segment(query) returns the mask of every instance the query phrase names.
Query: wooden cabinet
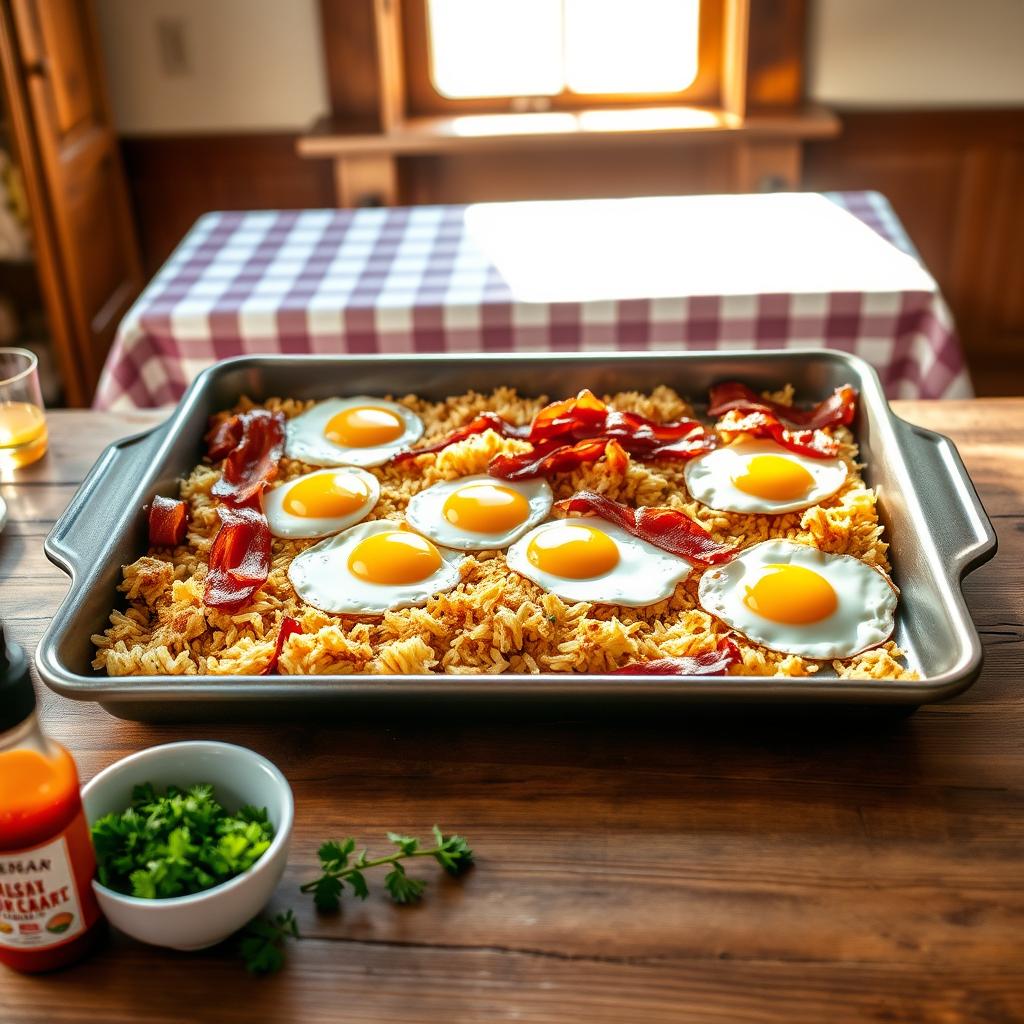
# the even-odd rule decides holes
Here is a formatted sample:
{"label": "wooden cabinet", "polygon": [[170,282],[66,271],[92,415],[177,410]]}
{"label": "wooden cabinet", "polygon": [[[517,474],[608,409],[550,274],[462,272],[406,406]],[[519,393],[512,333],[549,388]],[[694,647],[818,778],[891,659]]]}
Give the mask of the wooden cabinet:
{"label": "wooden cabinet", "polygon": [[112,127],[92,4],[81,0],[0,0],[0,49],[6,105],[31,208],[40,278],[66,401],[71,405],[88,405],[120,319],[142,286],[142,275],[116,135]]}

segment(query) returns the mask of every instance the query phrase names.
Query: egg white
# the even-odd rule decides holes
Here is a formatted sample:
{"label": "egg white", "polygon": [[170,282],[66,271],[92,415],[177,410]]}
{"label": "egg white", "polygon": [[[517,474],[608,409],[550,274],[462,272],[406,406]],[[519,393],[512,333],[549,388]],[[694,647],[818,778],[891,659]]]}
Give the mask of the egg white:
{"label": "egg white", "polygon": [[[805,456],[787,449],[770,440],[752,440],[737,443],[713,450],[688,462],[684,470],[686,485],[692,497],[706,506],[721,511],[743,513],[780,514],[809,508],[834,494],[845,484],[849,468],[842,459],[821,459]],[[798,464],[810,473],[814,482],[809,492],[801,498],[790,500],[774,500],[745,492],[733,483],[734,479],[745,474],[751,459],[760,455],[778,455]]]}
{"label": "egg white", "polygon": [[[415,529],[440,544],[460,550],[488,550],[505,548],[532,527],[544,520],[552,510],[553,494],[547,480],[508,481],[494,478],[486,473],[439,482],[419,492],[411,498],[406,510],[406,518]],[[484,534],[460,529],[445,518],[443,506],[450,495],[464,487],[478,482],[482,482],[516,491],[526,500],[529,506],[527,519],[521,524],[506,531]]]}
{"label": "egg white", "polygon": [[[376,477],[361,469],[353,467],[339,467],[315,471],[287,481],[264,493],[263,503],[271,534],[283,538],[317,538],[336,533],[360,521],[370,514],[378,502],[380,494],[380,485]],[[356,510],[346,516],[317,518],[296,516],[284,510],[284,503],[288,493],[298,482],[317,476],[340,476],[344,478],[357,479],[363,483],[367,494],[366,501]]]}
{"label": "egg white", "polygon": [[[369,467],[383,465],[397,452],[414,444],[423,435],[424,425],[416,414],[404,406],[387,400],[365,396],[357,396],[350,398],[333,398],[320,402],[304,413],[287,421],[286,428],[285,455],[289,458],[300,460],[310,465],[329,467],[348,465]],[[400,417],[404,425],[403,433],[395,440],[385,445],[361,448],[347,447],[333,443],[323,435],[329,421],[337,414],[346,409],[363,406],[386,409]]]}
{"label": "egg white", "polygon": [[376,520],[352,527],[303,551],[294,558],[288,567],[288,577],[297,594],[304,602],[329,613],[378,615],[391,610],[425,605],[431,596],[453,589],[460,581],[460,566],[468,556],[439,547],[442,563],[438,570],[426,579],[410,584],[375,584],[354,576],[349,567],[349,558],[354,547],[368,536],[397,530],[402,525],[400,520]]}
{"label": "egg white", "polygon": [[[746,549],[729,563],[708,569],[699,581],[698,598],[703,608],[752,641],[774,651],[820,660],[848,658],[883,643],[893,632],[897,595],[895,588],[883,573],[853,556],[829,553],[788,540],[768,540]],[[801,625],[782,623],[760,616],[744,603],[748,587],[754,586],[772,564],[793,564],[816,572],[830,582],[839,603],[833,614],[818,622]]]}
{"label": "egg white", "polygon": [[[619,527],[595,517],[570,517],[541,524],[513,544],[505,554],[509,568],[565,600],[636,607],[643,607],[671,597],[678,583],[686,579],[693,569],[690,563],[635,537]],[[585,525],[605,534],[616,543],[620,557],[618,563],[606,574],[586,579],[568,579],[547,573],[534,566],[528,559],[528,547],[533,538],[544,531],[567,524]]]}

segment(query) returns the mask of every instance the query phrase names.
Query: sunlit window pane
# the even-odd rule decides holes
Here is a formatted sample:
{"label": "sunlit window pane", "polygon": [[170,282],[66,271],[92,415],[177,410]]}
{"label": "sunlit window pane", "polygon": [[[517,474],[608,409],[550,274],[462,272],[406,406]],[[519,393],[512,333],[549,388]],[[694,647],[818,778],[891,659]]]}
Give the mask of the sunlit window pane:
{"label": "sunlit window pane", "polygon": [[568,87],[576,93],[664,93],[681,91],[692,83],[697,73],[699,0],[565,0],[565,74]]}
{"label": "sunlit window pane", "polygon": [[442,95],[452,98],[555,95],[562,90],[564,82],[562,63],[562,5],[560,0],[428,0],[434,86]]}
{"label": "sunlit window pane", "polygon": [[682,92],[696,79],[698,60],[699,0],[428,0],[432,74],[438,93],[449,98],[554,96],[566,90],[582,94],[649,94]]}

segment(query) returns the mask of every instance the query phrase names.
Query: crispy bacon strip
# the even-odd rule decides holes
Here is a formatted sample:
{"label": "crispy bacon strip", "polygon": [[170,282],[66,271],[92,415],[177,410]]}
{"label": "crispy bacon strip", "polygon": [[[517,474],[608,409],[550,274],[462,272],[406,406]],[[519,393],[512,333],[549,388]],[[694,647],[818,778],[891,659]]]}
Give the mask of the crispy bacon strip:
{"label": "crispy bacon strip", "polygon": [[567,513],[593,514],[619,526],[636,537],[699,566],[720,564],[731,560],[737,549],[720,543],[702,526],[679,510],[666,507],[648,507],[634,508],[614,501],[596,492],[578,491],[570,498],[556,503],[556,508]]}
{"label": "crispy bacon strip", "polygon": [[802,409],[762,398],[745,385],[736,381],[728,381],[710,388],[708,416],[717,417],[733,411],[744,413],[759,412],[772,416],[787,427],[808,430],[819,430],[825,426],[838,425],[849,425],[855,417],[858,392],[854,387],[847,385],[837,387],[831,396],[809,409]]}
{"label": "crispy bacon strip", "polygon": [[[609,416],[610,428],[607,432],[609,436],[616,437],[629,453],[643,460],[662,458],[675,459],[688,459],[708,452],[716,446],[716,437],[697,421],[683,420],[665,424],[657,424],[631,413],[615,413]],[[633,430],[627,427],[620,427],[611,417],[634,418],[643,422]]]}
{"label": "crispy bacon strip", "polygon": [[529,428],[528,439],[536,444],[557,439],[570,440],[581,440],[595,437],[606,432],[604,428],[607,420],[608,406],[588,389],[582,389],[576,397],[551,403],[540,411],[534,418]]}
{"label": "crispy bacon strip", "polygon": [[703,424],[695,420],[683,419],[666,423],[658,423],[635,413],[609,410],[601,436],[615,438],[628,453],[642,460],[660,458],[687,459],[710,451],[717,444],[714,435],[709,433]]}
{"label": "crispy bacon strip", "polygon": [[698,421],[687,419],[666,423],[657,423],[638,414],[611,409],[585,388],[574,398],[550,404],[538,413],[530,427],[528,437],[535,445],[534,451],[515,456],[497,456],[487,469],[492,475],[513,480],[547,475],[572,469],[585,462],[593,462],[605,455],[612,472],[626,472],[629,454],[642,459],[663,458],[686,459],[710,451],[716,441]]}
{"label": "crispy bacon strip", "polygon": [[606,462],[606,466],[609,472],[618,475],[625,475],[628,471],[630,459],[628,453],[616,439],[612,438],[607,440],[604,453]]}
{"label": "crispy bacon strip", "polygon": [[683,676],[719,676],[728,674],[729,668],[741,660],[741,654],[735,642],[729,637],[724,637],[718,643],[716,649],[695,655],[663,658],[641,663],[632,663],[610,673],[614,675],[660,675]]}
{"label": "crispy bacon strip", "polygon": [[241,425],[214,431],[209,452],[221,452],[230,437],[239,436],[236,444],[226,455],[221,479],[212,486],[211,494],[235,506],[245,505],[260,494],[268,483],[277,476],[278,464],[284,453],[285,423],[283,414],[256,409],[235,417]]}
{"label": "crispy bacon strip", "polygon": [[768,437],[787,449],[816,458],[833,458],[838,455],[839,445],[835,438],[823,431],[823,427],[851,424],[856,412],[857,390],[848,385],[837,387],[831,396],[810,409],[803,410],[762,398],[740,382],[731,381],[711,388],[709,414],[720,417],[717,428],[728,433],[745,433],[757,437]]}
{"label": "crispy bacon strip", "polygon": [[[681,441],[695,442],[707,436],[704,426],[695,420],[686,419],[665,423],[658,423],[636,413],[619,411],[609,407],[585,388],[574,398],[551,404],[540,411],[531,425],[528,437],[533,443],[560,440],[566,443],[600,437],[616,438],[627,451],[639,457],[647,457]],[[673,454],[680,455],[688,446],[682,446]]]}
{"label": "crispy bacon strip", "polygon": [[603,457],[607,457],[608,468],[614,472],[623,472],[628,466],[628,457],[620,444],[614,439],[599,437],[568,444],[550,443],[540,445],[531,451],[516,455],[497,455],[488,466],[488,474],[507,480],[521,480],[568,471],[585,463],[595,462]]}
{"label": "crispy bacon strip", "polygon": [[694,435],[671,443],[652,446],[642,440],[637,442],[627,434],[620,436],[603,435],[563,444],[553,441],[539,445],[531,451],[515,455],[498,455],[489,463],[488,472],[494,476],[511,480],[525,479],[568,471],[584,463],[597,461],[606,455],[609,470],[616,473],[624,473],[628,470],[629,455],[633,455],[643,460],[657,458],[688,459],[711,450],[715,442],[698,423]]}
{"label": "crispy bacon strip", "polygon": [[213,421],[211,426],[204,438],[207,448],[207,457],[212,461],[220,461],[228,455],[238,444],[241,440],[243,431],[243,414],[236,414],[217,422]]}
{"label": "crispy bacon strip", "polygon": [[717,443],[716,438],[706,432],[702,425],[698,425],[701,429],[691,437],[685,438],[675,442],[662,445],[643,453],[637,453],[642,460],[662,458],[667,459],[687,460],[706,453],[714,449]]}
{"label": "crispy bacon strip", "polygon": [[686,419],[665,423],[658,423],[633,412],[610,410],[607,414],[601,433],[606,436],[610,436],[626,440],[638,453],[643,449],[654,449],[705,433],[705,427],[696,420]]}
{"label": "crispy bacon strip", "polygon": [[821,430],[789,430],[771,414],[755,411],[744,415],[737,412],[729,412],[719,420],[718,429],[730,433],[745,433],[755,437],[769,437],[781,446],[798,453],[817,458],[835,458],[839,452],[839,443],[835,438]]}
{"label": "crispy bacon strip", "polygon": [[433,454],[441,451],[450,446],[471,436],[482,433],[489,429],[495,431],[504,437],[525,437],[529,429],[512,424],[492,412],[483,412],[467,424],[452,431],[437,442],[422,447],[405,449],[395,454],[390,461],[396,464],[427,454]]}
{"label": "crispy bacon strip", "polygon": [[290,636],[303,633],[302,627],[294,618],[286,616],[282,620],[272,656],[266,667],[262,670],[261,675],[278,675],[278,661],[284,645]]}
{"label": "crispy bacon strip", "polygon": [[[613,410],[586,388],[575,397],[552,403],[542,409],[527,427],[512,425],[495,413],[485,412],[433,444],[401,451],[390,460],[396,464],[426,454],[434,454],[461,440],[489,429],[494,430],[503,436],[528,439],[534,446],[534,451],[518,456],[498,456],[493,463],[493,474],[508,479],[523,479],[573,468],[582,462],[595,461],[607,453],[615,471],[625,472],[629,454],[642,458],[666,458],[685,459],[710,451],[716,440],[698,421],[687,419],[666,423],[657,423],[638,414]],[[616,447],[605,452],[611,439],[617,442]]]}
{"label": "crispy bacon strip", "polygon": [[222,523],[211,548],[204,595],[204,604],[229,612],[238,611],[268,579],[271,562],[271,535],[266,518],[261,511],[248,507],[218,506],[217,511]]}
{"label": "crispy bacon strip", "polygon": [[188,519],[187,506],[185,502],[157,495],[149,507],[148,519],[149,545],[173,547],[181,544],[185,537]]}

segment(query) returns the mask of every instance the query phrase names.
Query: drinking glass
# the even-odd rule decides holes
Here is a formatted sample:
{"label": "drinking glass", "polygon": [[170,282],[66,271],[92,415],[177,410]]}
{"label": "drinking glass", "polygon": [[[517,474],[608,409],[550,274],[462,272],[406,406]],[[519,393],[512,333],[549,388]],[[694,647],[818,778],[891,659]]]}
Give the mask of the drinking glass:
{"label": "drinking glass", "polygon": [[29,350],[18,348],[0,348],[0,472],[25,466],[41,458],[47,450],[47,429],[39,381],[37,356]]}

